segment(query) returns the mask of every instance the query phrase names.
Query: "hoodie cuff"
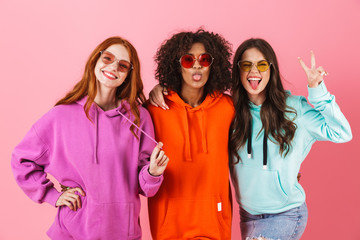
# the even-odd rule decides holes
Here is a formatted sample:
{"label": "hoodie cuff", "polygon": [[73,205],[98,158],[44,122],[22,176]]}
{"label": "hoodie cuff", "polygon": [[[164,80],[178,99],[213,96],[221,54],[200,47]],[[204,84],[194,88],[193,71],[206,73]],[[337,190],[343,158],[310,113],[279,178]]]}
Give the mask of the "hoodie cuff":
{"label": "hoodie cuff", "polygon": [[56,207],[56,203],[59,197],[61,196],[62,192],[59,192],[53,187],[49,189],[46,194],[44,198],[44,202],[46,202],[50,204],[55,207]]}
{"label": "hoodie cuff", "polygon": [[310,88],[308,85],[308,97],[309,101],[314,100],[321,99],[325,97],[326,98],[328,97],[329,93],[325,85],[324,81],[322,81],[317,87],[313,88]]}
{"label": "hoodie cuff", "polygon": [[150,174],[149,169],[149,165],[145,165],[142,170],[143,174],[142,175],[143,178],[146,183],[155,184],[159,182],[162,182],[163,178],[163,174],[158,176],[154,176]]}

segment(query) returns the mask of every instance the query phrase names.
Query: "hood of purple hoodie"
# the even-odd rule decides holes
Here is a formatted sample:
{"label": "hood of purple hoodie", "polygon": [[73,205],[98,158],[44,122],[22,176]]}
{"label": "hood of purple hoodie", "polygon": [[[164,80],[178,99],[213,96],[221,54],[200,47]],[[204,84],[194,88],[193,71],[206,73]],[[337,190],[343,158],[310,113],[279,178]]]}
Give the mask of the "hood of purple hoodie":
{"label": "hood of purple hoodie", "polygon": [[[94,126],[94,159],[94,163],[98,165],[98,158],[97,154],[98,144],[98,117],[100,112],[104,113],[107,117],[111,118],[124,115],[128,114],[128,119],[132,121],[134,120],[134,116],[131,113],[130,108],[131,110],[130,105],[126,100],[122,100],[120,106],[116,108],[106,111],[102,109],[94,102],[90,108],[89,113],[90,118],[93,122]],[[84,107],[88,97],[86,96],[81,99],[75,102],[83,107]],[[127,118],[126,121],[128,121]]]}

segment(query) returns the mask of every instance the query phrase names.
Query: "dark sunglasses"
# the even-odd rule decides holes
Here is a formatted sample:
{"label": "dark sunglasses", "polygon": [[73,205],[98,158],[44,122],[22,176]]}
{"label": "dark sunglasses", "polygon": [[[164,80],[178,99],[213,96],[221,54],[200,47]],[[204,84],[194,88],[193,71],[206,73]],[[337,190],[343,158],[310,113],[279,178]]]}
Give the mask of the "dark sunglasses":
{"label": "dark sunglasses", "polygon": [[187,68],[192,68],[195,63],[196,59],[202,67],[208,67],[212,64],[214,59],[211,55],[207,53],[203,53],[197,58],[191,54],[186,54],[182,56],[179,60],[180,63],[182,67]]}
{"label": "dark sunglasses", "polygon": [[133,67],[131,63],[125,60],[120,60],[116,59],[116,57],[111,53],[105,50],[101,51],[100,50],[101,55],[100,57],[103,63],[107,65],[111,64],[116,61],[117,61],[118,64],[117,69],[118,71],[123,72],[125,73],[130,71]]}
{"label": "dark sunglasses", "polygon": [[260,72],[264,72],[268,70],[271,64],[266,60],[262,60],[256,63],[255,63],[248,61],[239,61],[238,64],[239,67],[242,71],[247,72],[251,71],[251,70],[254,64]]}

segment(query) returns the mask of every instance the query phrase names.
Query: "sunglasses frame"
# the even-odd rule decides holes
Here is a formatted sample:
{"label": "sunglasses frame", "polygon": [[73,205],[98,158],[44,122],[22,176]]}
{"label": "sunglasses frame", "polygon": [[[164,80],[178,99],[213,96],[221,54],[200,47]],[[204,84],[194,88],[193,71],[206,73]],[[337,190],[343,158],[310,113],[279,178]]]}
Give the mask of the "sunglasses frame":
{"label": "sunglasses frame", "polygon": [[[253,66],[255,65],[257,70],[260,72],[264,72],[268,71],[272,64],[272,63],[267,60],[261,60],[255,63],[254,62],[243,60],[245,61],[238,61],[238,63],[237,64],[240,70],[246,72],[250,72]],[[243,62],[250,62],[252,64],[249,71],[245,71],[241,69],[240,63],[242,63]],[[265,71],[261,71],[258,67],[258,63],[261,62],[263,62],[264,61],[268,63],[268,67]]]}
{"label": "sunglasses frame", "polygon": [[[179,60],[180,65],[184,68],[187,69],[192,68],[194,65],[196,61],[198,61],[200,66],[203,67],[210,67],[212,64],[214,60],[214,57],[209,53],[204,53],[200,54],[198,58],[197,58],[192,54],[187,53],[187,54],[182,55]],[[181,60],[184,56],[188,56],[187,55],[192,57],[193,58],[193,62],[191,66],[192,67],[185,67],[181,64]],[[205,54],[210,56],[211,58],[211,64],[210,62],[209,66],[204,66],[200,63],[199,58],[200,60],[201,56],[205,55]]]}
{"label": "sunglasses frame", "polygon": [[[103,63],[107,65],[109,65],[116,61],[117,63],[117,71],[119,72],[126,73],[130,72],[133,68],[133,67],[132,63],[127,61],[127,60],[120,59],[120,60],[115,57],[115,55],[110,52],[106,50],[102,50],[101,52],[100,50],[100,58]],[[114,55],[114,61],[110,63],[108,63],[108,64],[103,61],[102,56],[104,52],[106,52],[112,55],[113,57]],[[130,64],[130,69],[127,71],[122,71],[120,70],[120,66],[119,62],[122,61],[124,61]]]}

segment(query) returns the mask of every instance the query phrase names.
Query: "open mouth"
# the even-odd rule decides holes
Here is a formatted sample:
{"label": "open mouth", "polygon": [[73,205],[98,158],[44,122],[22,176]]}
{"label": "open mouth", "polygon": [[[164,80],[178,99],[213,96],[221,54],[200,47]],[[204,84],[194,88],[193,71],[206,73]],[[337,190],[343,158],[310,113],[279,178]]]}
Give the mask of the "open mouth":
{"label": "open mouth", "polygon": [[198,73],[196,73],[192,75],[194,81],[200,81],[202,77],[202,74]]}
{"label": "open mouth", "polygon": [[102,71],[103,75],[109,79],[114,80],[118,79],[118,77],[111,73],[106,71]]}
{"label": "open mouth", "polygon": [[251,86],[255,91],[256,89],[260,83],[262,79],[258,77],[250,77],[246,80],[248,80]]}

